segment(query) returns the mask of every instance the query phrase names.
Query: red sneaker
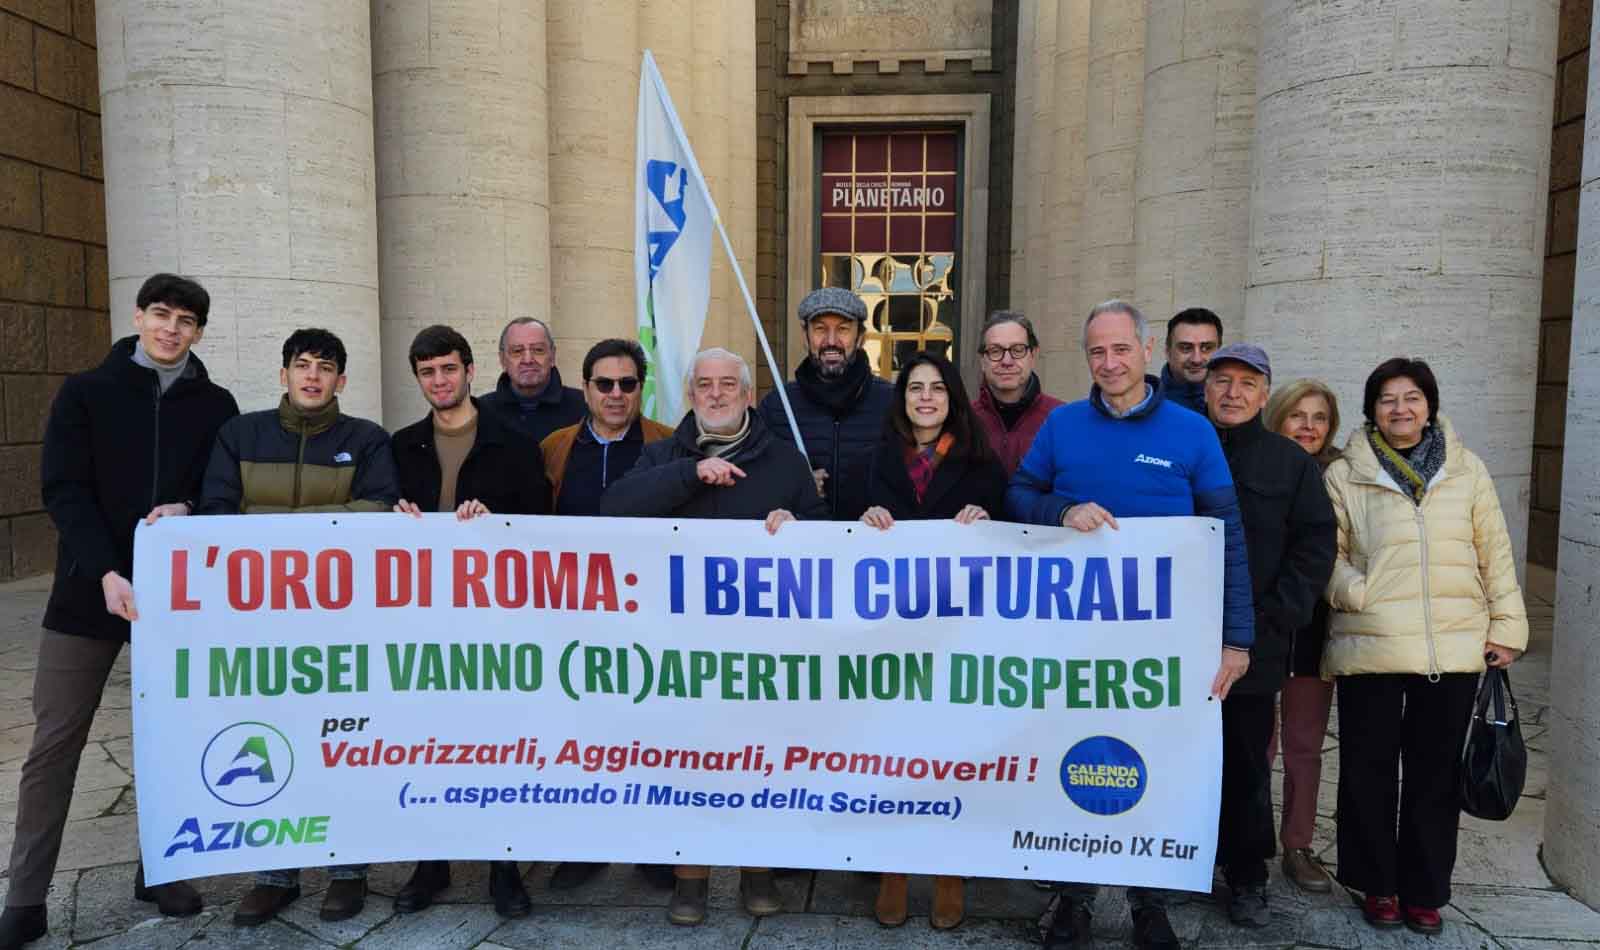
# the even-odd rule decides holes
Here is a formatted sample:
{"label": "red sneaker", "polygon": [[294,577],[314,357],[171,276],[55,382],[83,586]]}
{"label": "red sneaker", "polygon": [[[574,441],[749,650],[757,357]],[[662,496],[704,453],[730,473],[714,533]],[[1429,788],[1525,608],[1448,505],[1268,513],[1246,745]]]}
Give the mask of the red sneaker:
{"label": "red sneaker", "polygon": [[1397,899],[1393,897],[1379,897],[1367,894],[1363,907],[1363,914],[1366,921],[1374,927],[1383,928],[1397,927],[1403,923]]}
{"label": "red sneaker", "polygon": [[1409,929],[1419,934],[1434,935],[1442,932],[1442,919],[1437,909],[1413,906],[1406,906],[1404,910],[1405,924]]}

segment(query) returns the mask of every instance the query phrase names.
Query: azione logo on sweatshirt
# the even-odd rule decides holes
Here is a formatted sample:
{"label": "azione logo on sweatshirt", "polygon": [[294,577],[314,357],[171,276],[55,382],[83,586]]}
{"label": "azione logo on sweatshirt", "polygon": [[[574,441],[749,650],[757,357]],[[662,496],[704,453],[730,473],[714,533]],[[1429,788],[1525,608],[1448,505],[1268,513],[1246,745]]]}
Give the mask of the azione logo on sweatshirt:
{"label": "azione logo on sweatshirt", "polygon": [[1170,469],[1173,465],[1172,461],[1140,453],[1134,459],[1134,463],[1148,464]]}

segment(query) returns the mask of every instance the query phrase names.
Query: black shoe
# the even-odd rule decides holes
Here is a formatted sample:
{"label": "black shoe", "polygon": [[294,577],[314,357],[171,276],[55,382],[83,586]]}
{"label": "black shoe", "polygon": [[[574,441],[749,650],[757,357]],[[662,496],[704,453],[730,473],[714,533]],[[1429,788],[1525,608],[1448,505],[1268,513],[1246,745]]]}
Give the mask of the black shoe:
{"label": "black shoe", "polygon": [[1044,914],[1038,922],[1040,941],[1047,950],[1064,950],[1068,948],[1086,948],[1092,946],[1091,913],[1085,905],[1058,892],[1051,900]]}
{"label": "black shoe", "polygon": [[753,917],[768,916],[782,911],[782,899],[776,887],[774,874],[769,870],[760,871],[740,870],[740,891],[744,909]]}
{"label": "black shoe", "polygon": [[18,950],[26,944],[45,936],[48,930],[48,924],[46,906],[42,905],[6,906],[0,916],[0,950]]}
{"label": "black shoe", "polygon": [[1251,884],[1233,887],[1228,907],[1228,914],[1231,922],[1237,926],[1252,928],[1261,928],[1269,925],[1271,917],[1266,888],[1264,884]]}
{"label": "black shoe", "polygon": [[526,917],[531,911],[531,901],[523,883],[518,864],[514,861],[498,861],[490,863],[489,889],[497,914],[505,918]]}
{"label": "black shoe", "polygon": [[139,901],[156,903],[160,914],[170,917],[188,917],[199,913],[203,906],[203,900],[197,890],[186,881],[175,881],[164,885],[146,886],[142,860],[138,865],[134,887],[134,896]]}
{"label": "black shoe", "polygon": [[652,887],[661,890],[669,890],[674,888],[676,880],[673,866],[658,864],[640,864],[636,866],[639,872]]}
{"label": "black shoe", "polygon": [[413,873],[394,898],[395,913],[406,914],[418,912],[431,906],[438,894],[450,886],[451,880],[448,861],[418,861]]}
{"label": "black shoe", "polygon": [[1132,912],[1134,946],[1140,950],[1180,950],[1181,945],[1170,924],[1166,910],[1159,907],[1147,907]]}
{"label": "black shoe", "polygon": [[591,880],[609,865],[605,863],[575,862],[562,862],[554,869],[548,885],[551,890],[563,891],[576,889]]}
{"label": "black shoe", "polygon": [[251,927],[258,926],[267,922],[301,895],[301,890],[298,883],[287,887],[268,885],[256,885],[242,898],[234,914],[233,921],[236,926]]}
{"label": "black shoe", "polygon": [[692,926],[701,924],[705,918],[709,883],[707,878],[677,878],[675,882],[675,890],[667,908],[668,921],[676,925]]}
{"label": "black shoe", "polygon": [[365,877],[359,878],[344,878],[331,880],[325,893],[318,917],[324,921],[335,922],[353,918],[363,910],[367,891]]}

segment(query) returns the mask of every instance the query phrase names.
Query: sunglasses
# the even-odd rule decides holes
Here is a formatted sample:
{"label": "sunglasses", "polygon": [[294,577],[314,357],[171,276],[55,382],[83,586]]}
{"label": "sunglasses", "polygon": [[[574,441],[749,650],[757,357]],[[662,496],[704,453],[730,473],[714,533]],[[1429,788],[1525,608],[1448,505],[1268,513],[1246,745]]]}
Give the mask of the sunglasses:
{"label": "sunglasses", "polygon": [[604,377],[593,377],[589,380],[601,394],[610,394],[614,387],[619,388],[623,394],[631,394],[638,388],[639,380],[634,377],[625,377],[616,379]]}

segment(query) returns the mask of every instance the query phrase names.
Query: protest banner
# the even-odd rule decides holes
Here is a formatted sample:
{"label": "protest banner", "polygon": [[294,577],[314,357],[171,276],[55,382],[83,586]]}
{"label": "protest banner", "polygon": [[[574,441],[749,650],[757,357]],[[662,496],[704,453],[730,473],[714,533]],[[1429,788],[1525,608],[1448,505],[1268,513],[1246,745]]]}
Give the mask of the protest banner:
{"label": "protest banner", "polygon": [[1208,692],[1220,655],[1222,538],[1218,521],[1196,518],[1128,519],[1093,534],[1000,523],[904,522],[883,533],[860,524],[790,523],[770,537],[759,523],[621,519],[306,514],[164,519],[136,535],[133,720],[141,845],[150,882],[255,869],[421,859],[585,860],[911,871],[1210,889],[1219,798],[1220,714]]}

